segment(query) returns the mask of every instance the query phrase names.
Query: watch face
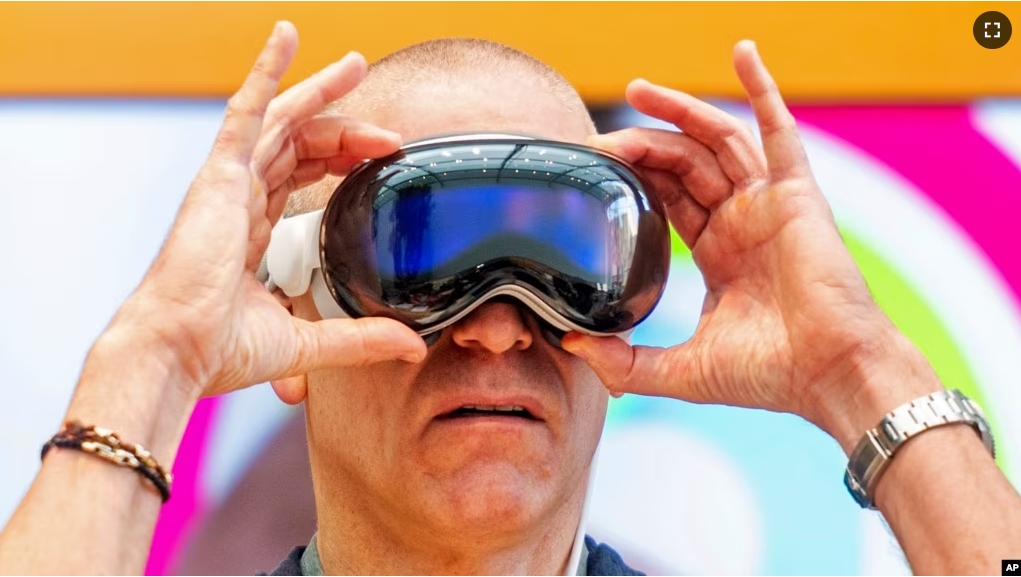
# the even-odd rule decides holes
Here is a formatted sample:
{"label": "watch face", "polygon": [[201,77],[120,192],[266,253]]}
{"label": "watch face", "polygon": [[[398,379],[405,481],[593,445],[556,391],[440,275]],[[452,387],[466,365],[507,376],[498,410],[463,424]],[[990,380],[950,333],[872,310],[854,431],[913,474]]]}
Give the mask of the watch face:
{"label": "watch face", "polygon": [[844,483],[846,488],[857,503],[863,508],[871,509],[873,507],[865,491],[853,476],[849,470],[846,470],[844,478]]}

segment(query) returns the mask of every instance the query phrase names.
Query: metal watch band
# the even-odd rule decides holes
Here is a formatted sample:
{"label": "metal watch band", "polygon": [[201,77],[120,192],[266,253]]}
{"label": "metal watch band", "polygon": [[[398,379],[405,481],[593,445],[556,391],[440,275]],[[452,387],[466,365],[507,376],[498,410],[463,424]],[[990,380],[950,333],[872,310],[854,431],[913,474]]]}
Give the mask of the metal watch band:
{"label": "metal watch band", "polygon": [[864,508],[874,509],[874,491],[876,484],[900,446],[908,440],[927,430],[948,424],[967,423],[974,427],[988,450],[995,458],[995,447],[991,430],[980,407],[957,390],[943,390],[926,396],[901,406],[884,416],[877,427],[868,431],[851,454],[844,478],[845,485],[858,504]]}

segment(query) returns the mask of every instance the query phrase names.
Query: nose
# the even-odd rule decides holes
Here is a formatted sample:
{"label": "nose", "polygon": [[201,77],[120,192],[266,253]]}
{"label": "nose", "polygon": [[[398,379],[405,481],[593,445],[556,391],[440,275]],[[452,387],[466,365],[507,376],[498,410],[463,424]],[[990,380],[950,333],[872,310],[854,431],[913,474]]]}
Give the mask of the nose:
{"label": "nose", "polygon": [[514,304],[507,302],[490,301],[480,306],[470,314],[453,325],[451,335],[454,342],[459,346],[469,349],[501,354],[510,350],[526,350],[532,345],[533,335],[518,307]]}

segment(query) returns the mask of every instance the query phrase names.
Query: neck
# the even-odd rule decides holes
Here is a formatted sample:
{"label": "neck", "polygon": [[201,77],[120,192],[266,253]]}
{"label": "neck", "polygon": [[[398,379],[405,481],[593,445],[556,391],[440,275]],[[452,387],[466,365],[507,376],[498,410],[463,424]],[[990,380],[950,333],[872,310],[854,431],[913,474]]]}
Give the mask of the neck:
{"label": "neck", "polygon": [[363,500],[342,490],[341,486],[354,486],[346,483],[316,484],[318,525],[317,546],[325,574],[417,574],[562,575],[575,572],[568,565],[581,517],[587,483],[587,471],[584,480],[568,499],[564,499],[558,507],[523,530],[507,532],[488,527],[477,531],[471,529],[445,530],[425,520],[382,514],[376,507],[363,506]]}

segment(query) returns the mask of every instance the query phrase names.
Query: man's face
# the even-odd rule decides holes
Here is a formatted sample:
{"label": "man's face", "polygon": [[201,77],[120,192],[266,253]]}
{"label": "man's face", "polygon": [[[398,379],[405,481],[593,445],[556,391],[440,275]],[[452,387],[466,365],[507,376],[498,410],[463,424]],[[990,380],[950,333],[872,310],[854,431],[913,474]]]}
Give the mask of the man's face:
{"label": "man's face", "polygon": [[[421,364],[395,362],[309,374],[308,379],[308,429],[317,494],[331,493],[352,509],[386,524],[415,527],[439,534],[481,534],[524,533],[579,505],[607,408],[607,392],[583,361],[547,343],[532,313],[520,303],[488,302],[442,333]],[[582,142],[589,135],[588,119],[537,86],[515,80],[487,79],[486,84],[470,87],[425,86],[388,107],[356,116],[401,134],[405,141],[461,131],[515,131],[563,141]],[[492,416],[449,416],[464,405],[525,406],[537,418],[531,419],[497,413]],[[293,303],[295,315],[310,319],[320,318],[307,294]]]}

